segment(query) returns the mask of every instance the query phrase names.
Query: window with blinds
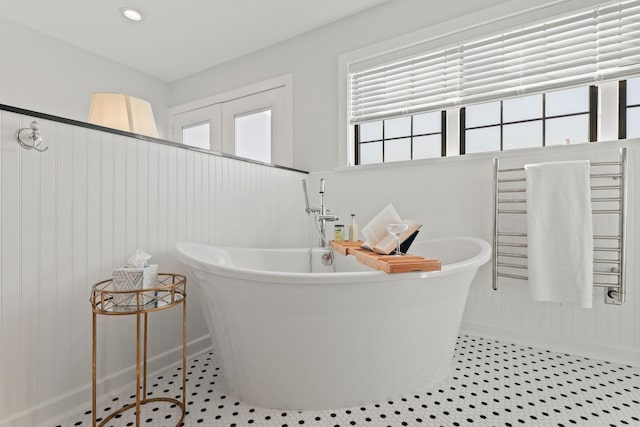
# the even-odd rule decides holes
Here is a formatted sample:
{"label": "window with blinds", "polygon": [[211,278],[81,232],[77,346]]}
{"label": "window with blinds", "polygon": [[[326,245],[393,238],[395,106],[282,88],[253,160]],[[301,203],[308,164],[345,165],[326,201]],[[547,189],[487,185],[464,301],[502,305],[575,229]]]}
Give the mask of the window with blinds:
{"label": "window with blinds", "polygon": [[616,80],[640,73],[640,0],[633,0],[607,4],[591,10],[479,40],[462,43],[448,48],[349,73],[349,118],[351,124],[357,124],[475,104],[581,86],[587,86],[599,82]]}

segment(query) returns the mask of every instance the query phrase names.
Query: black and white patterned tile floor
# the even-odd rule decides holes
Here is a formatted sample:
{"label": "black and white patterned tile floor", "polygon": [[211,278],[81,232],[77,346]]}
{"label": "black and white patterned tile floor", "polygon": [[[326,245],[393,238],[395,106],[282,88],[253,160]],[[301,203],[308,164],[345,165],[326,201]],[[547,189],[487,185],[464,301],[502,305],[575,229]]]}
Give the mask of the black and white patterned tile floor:
{"label": "black and white patterned tile floor", "polygon": [[[528,347],[475,336],[463,335],[458,338],[453,370],[449,378],[434,389],[417,392],[401,398],[358,407],[320,411],[284,411],[249,406],[226,394],[221,372],[212,353],[201,354],[188,360],[187,413],[182,426],[201,426],[240,427],[245,426],[285,427],[304,426],[340,427],[361,426],[380,427],[423,426],[640,426],[640,367],[626,366]],[[166,396],[180,398],[181,371],[175,367],[149,379],[148,392],[150,397]],[[180,415],[178,409],[167,403],[146,404],[141,413],[141,424],[152,426],[175,426]],[[99,404],[99,418],[133,400],[135,389],[128,388],[102,399]],[[57,426],[91,426],[91,411],[87,410]],[[114,427],[136,425],[133,410],[107,424]]]}

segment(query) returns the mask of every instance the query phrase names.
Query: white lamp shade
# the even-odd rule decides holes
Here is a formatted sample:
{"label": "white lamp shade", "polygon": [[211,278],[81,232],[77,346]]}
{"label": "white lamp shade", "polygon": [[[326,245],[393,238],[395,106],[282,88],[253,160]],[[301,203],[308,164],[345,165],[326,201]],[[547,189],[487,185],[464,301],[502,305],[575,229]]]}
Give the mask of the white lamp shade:
{"label": "white lamp shade", "polygon": [[151,106],[149,102],[145,100],[122,94],[110,93],[94,93],[92,96],[88,122],[94,124],[102,126],[153,137],[158,137],[158,134]]}

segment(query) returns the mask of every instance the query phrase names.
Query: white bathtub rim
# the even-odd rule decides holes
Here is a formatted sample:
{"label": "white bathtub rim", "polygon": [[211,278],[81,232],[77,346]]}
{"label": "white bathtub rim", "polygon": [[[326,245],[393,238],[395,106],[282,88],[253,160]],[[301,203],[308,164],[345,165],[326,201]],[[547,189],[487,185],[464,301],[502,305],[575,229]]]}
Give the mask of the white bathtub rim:
{"label": "white bathtub rim", "polygon": [[447,275],[454,274],[459,271],[478,267],[486,263],[491,257],[491,247],[484,239],[468,236],[456,236],[436,239],[424,240],[413,243],[417,245],[421,243],[436,243],[448,241],[465,241],[476,244],[479,248],[476,254],[464,260],[454,263],[443,265],[442,270],[427,272],[413,272],[390,274],[376,270],[357,272],[329,272],[315,273],[283,272],[251,269],[234,266],[232,267],[215,264],[210,261],[199,258],[188,252],[189,246],[236,250],[247,249],[276,252],[299,251],[308,251],[310,248],[249,248],[225,246],[216,246],[190,242],[176,242],[175,249],[177,259],[184,264],[192,268],[225,277],[230,277],[259,282],[309,284],[339,284],[348,279],[349,283],[357,283],[385,281],[396,281]]}

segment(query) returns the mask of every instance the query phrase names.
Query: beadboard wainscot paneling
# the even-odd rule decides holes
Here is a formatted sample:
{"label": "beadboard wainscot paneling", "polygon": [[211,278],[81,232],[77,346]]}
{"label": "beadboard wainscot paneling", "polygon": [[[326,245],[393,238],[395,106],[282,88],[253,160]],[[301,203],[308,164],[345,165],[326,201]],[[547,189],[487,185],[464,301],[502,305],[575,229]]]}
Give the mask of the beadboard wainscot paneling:
{"label": "beadboard wainscot paneling", "polygon": [[[557,146],[500,153],[502,167],[521,166],[527,163],[580,159],[596,161],[618,161],[620,146],[629,146],[627,246],[627,300],[622,306],[604,305],[604,288],[594,288],[594,305],[592,309],[583,309],[559,304],[534,302],[530,300],[526,281],[500,278],[499,291],[492,290],[492,267],[490,262],[481,268],[472,285],[462,325],[465,332],[553,350],[640,366],[640,273],[638,264],[640,237],[638,198],[640,194],[640,177],[637,171],[640,164],[640,150],[635,140],[566,146]],[[481,238],[493,244],[493,154],[476,154],[464,156],[380,165],[370,165],[311,175],[313,189],[321,177],[326,178],[327,203],[330,208],[339,210],[344,215],[357,212],[360,229],[387,203],[392,202],[402,217],[414,219],[423,224],[418,238],[422,239],[461,235],[468,235]]]}
{"label": "beadboard wainscot paneling", "polygon": [[[111,276],[113,269],[122,266],[138,247],[153,255],[152,262],[160,264],[160,271],[184,271],[174,258],[173,249],[178,240],[223,245],[263,247],[307,246],[308,222],[304,213],[300,181],[306,174],[101,131],[38,118],[47,152],[41,153],[21,149],[15,140],[16,129],[27,126],[34,118],[3,110],[0,115],[0,427],[50,425],[66,413],[91,405],[91,308],[88,300],[92,284]],[[135,317],[98,317],[98,374],[100,395],[135,380]],[[150,315],[149,345],[151,370],[163,368],[181,359],[181,310],[171,309]],[[196,297],[187,300],[189,353],[194,353],[211,346]]]}

